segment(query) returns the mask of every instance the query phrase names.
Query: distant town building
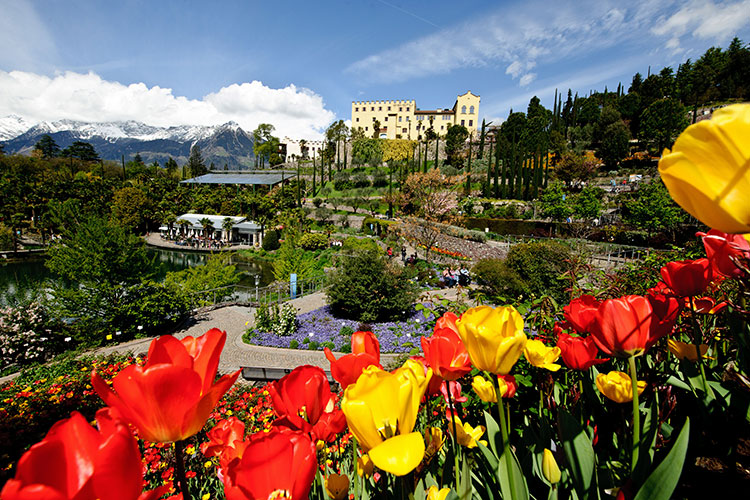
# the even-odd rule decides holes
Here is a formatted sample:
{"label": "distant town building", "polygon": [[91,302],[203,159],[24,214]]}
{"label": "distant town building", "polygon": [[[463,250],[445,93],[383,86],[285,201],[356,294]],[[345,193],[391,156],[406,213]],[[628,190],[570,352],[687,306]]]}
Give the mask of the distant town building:
{"label": "distant town building", "polygon": [[286,157],[288,161],[303,157],[307,158],[318,157],[323,149],[325,149],[325,141],[321,140],[304,140],[305,151],[303,156],[301,139],[295,139],[285,136],[280,142],[286,146]]}
{"label": "distant town building", "polygon": [[377,137],[391,139],[417,139],[424,135],[425,131],[432,125],[434,131],[440,135],[445,135],[449,125],[464,125],[471,134],[477,133],[480,97],[468,91],[464,95],[458,95],[452,108],[429,110],[422,110],[417,107],[415,100],[396,100],[356,101],[352,102],[351,123],[352,129],[361,128],[367,137],[372,137],[376,123],[379,124]]}

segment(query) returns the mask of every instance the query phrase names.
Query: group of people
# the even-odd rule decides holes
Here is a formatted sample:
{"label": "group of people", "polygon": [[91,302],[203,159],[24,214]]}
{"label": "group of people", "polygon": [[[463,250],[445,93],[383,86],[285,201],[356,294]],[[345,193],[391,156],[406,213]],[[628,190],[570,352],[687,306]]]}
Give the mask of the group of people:
{"label": "group of people", "polygon": [[456,285],[465,286],[469,285],[471,280],[469,272],[466,267],[462,267],[458,270],[447,266],[442,273],[442,279],[445,286],[449,288],[456,286]]}

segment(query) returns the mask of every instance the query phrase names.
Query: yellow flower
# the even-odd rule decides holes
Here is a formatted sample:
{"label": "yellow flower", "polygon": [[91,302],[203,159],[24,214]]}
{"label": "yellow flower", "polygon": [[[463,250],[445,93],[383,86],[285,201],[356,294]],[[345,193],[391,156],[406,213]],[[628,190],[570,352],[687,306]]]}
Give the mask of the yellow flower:
{"label": "yellow flower", "polygon": [[750,154],[750,104],[737,104],[717,110],[711,120],[705,120],[690,126],[677,138],[672,151],[665,150],[659,164],[659,172],[673,199],[689,213],[711,228],[728,233],[750,233],[750,227]]}
{"label": "yellow flower", "polygon": [[325,489],[327,494],[334,500],[342,500],[347,497],[349,486],[349,480],[348,476],[333,473],[325,478]]}
{"label": "yellow flower", "polygon": [[438,487],[433,485],[429,489],[427,493],[427,500],[445,500],[450,492],[451,490],[448,488],[443,488],[439,490]]}
{"label": "yellow flower", "polygon": [[204,468],[206,468],[207,469],[212,467],[213,466],[213,462],[209,460],[204,463]]}
{"label": "yellow flower", "polygon": [[539,340],[534,339],[527,341],[524,350],[524,354],[528,362],[534,366],[540,368],[544,368],[553,372],[559,370],[561,366],[555,363],[561,355],[561,349],[558,347],[549,347]]}
{"label": "yellow flower", "polygon": [[364,476],[365,478],[372,476],[374,468],[372,461],[369,456],[369,455],[365,454],[357,458],[357,473],[360,477]]}
{"label": "yellow flower", "polygon": [[[603,395],[612,400],[619,403],[631,402],[633,397],[632,390],[632,384],[631,379],[626,373],[615,371],[611,371],[607,374],[601,373],[596,377],[596,386]],[[638,394],[640,395],[646,387],[646,381],[638,381]]]}
{"label": "yellow flower", "polygon": [[543,453],[542,470],[544,476],[551,484],[555,484],[560,481],[561,477],[561,472],[551,451],[545,448]]}
{"label": "yellow flower", "polygon": [[482,376],[475,376],[472,382],[472,388],[481,400],[488,403],[497,403],[497,396],[495,388],[492,383],[488,381]]}
{"label": "yellow flower", "polygon": [[[469,423],[464,423],[462,424],[459,417],[454,415],[455,426],[456,428],[457,440],[459,444],[468,448],[475,448],[477,445],[477,440],[483,435],[486,430],[484,426],[479,426],[472,428]],[[449,422],[448,427],[449,433],[453,434],[454,424]],[[478,442],[486,446],[488,441],[483,440],[479,440]]]}
{"label": "yellow flower", "polygon": [[420,432],[412,432],[416,421],[420,403],[432,374],[431,368],[426,375],[422,364],[413,360],[407,360],[402,367],[391,374],[375,366],[365,368],[355,384],[350,385],[345,391],[341,406],[350,430],[375,465],[384,470],[399,476],[409,473],[421,462],[425,451],[425,444]]}
{"label": "yellow flower", "polygon": [[487,305],[468,309],[456,322],[460,337],[469,353],[472,363],[477,369],[503,375],[508,374],[524,350],[527,338],[523,331],[524,324],[521,315],[511,306],[492,308]]}
{"label": "yellow flower", "polygon": [[206,494],[202,495],[201,500],[209,500],[210,496],[210,493],[204,493]]}
{"label": "yellow flower", "polygon": [[[686,359],[692,362],[696,362],[698,359],[696,348],[694,344],[688,344],[672,339],[668,339],[668,350],[680,360]],[[699,346],[701,357],[705,357],[708,349],[708,345],[702,344]]]}
{"label": "yellow flower", "polygon": [[426,461],[430,460],[443,446],[445,438],[441,429],[437,427],[431,427],[427,428],[424,436],[426,445],[425,460]]}

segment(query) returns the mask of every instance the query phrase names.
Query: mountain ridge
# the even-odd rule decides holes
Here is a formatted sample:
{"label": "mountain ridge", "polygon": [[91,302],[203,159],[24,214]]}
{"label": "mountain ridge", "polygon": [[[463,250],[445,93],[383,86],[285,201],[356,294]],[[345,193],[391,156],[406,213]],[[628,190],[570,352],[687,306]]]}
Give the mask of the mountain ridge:
{"label": "mountain ridge", "polygon": [[30,154],[38,140],[45,134],[50,135],[62,149],[77,141],[90,142],[104,160],[119,160],[124,156],[126,161],[139,153],[146,164],[157,160],[163,165],[170,156],[181,165],[187,162],[191,147],[196,144],[200,147],[207,166],[214,162],[214,168],[221,169],[225,164],[229,169],[251,167],[255,161],[253,150],[254,138],[233,121],[213,126],[188,125],[165,127],[159,127],[132,120],[127,121],[89,122],[66,119],[54,121],[44,121],[33,124],[16,115],[10,115],[0,119],[0,139],[5,147],[6,154]]}

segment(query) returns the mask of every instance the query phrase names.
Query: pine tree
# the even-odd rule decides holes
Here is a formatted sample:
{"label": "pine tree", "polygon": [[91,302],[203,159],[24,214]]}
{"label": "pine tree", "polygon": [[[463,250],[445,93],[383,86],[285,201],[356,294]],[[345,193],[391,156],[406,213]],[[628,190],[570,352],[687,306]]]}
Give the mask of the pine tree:
{"label": "pine tree", "polygon": [[203,159],[200,147],[195,143],[191,148],[190,153],[186,167],[188,168],[190,173],[193,177],[197,177],[203,175],[207,173],[207,169]]}
{"label": "pine tree", "polygon": [[38,151],[41,156],[46,159],[53,158],[59,156],[60,152],[60,148],[51,136],[45,133],[34,146],[34,151]]}

